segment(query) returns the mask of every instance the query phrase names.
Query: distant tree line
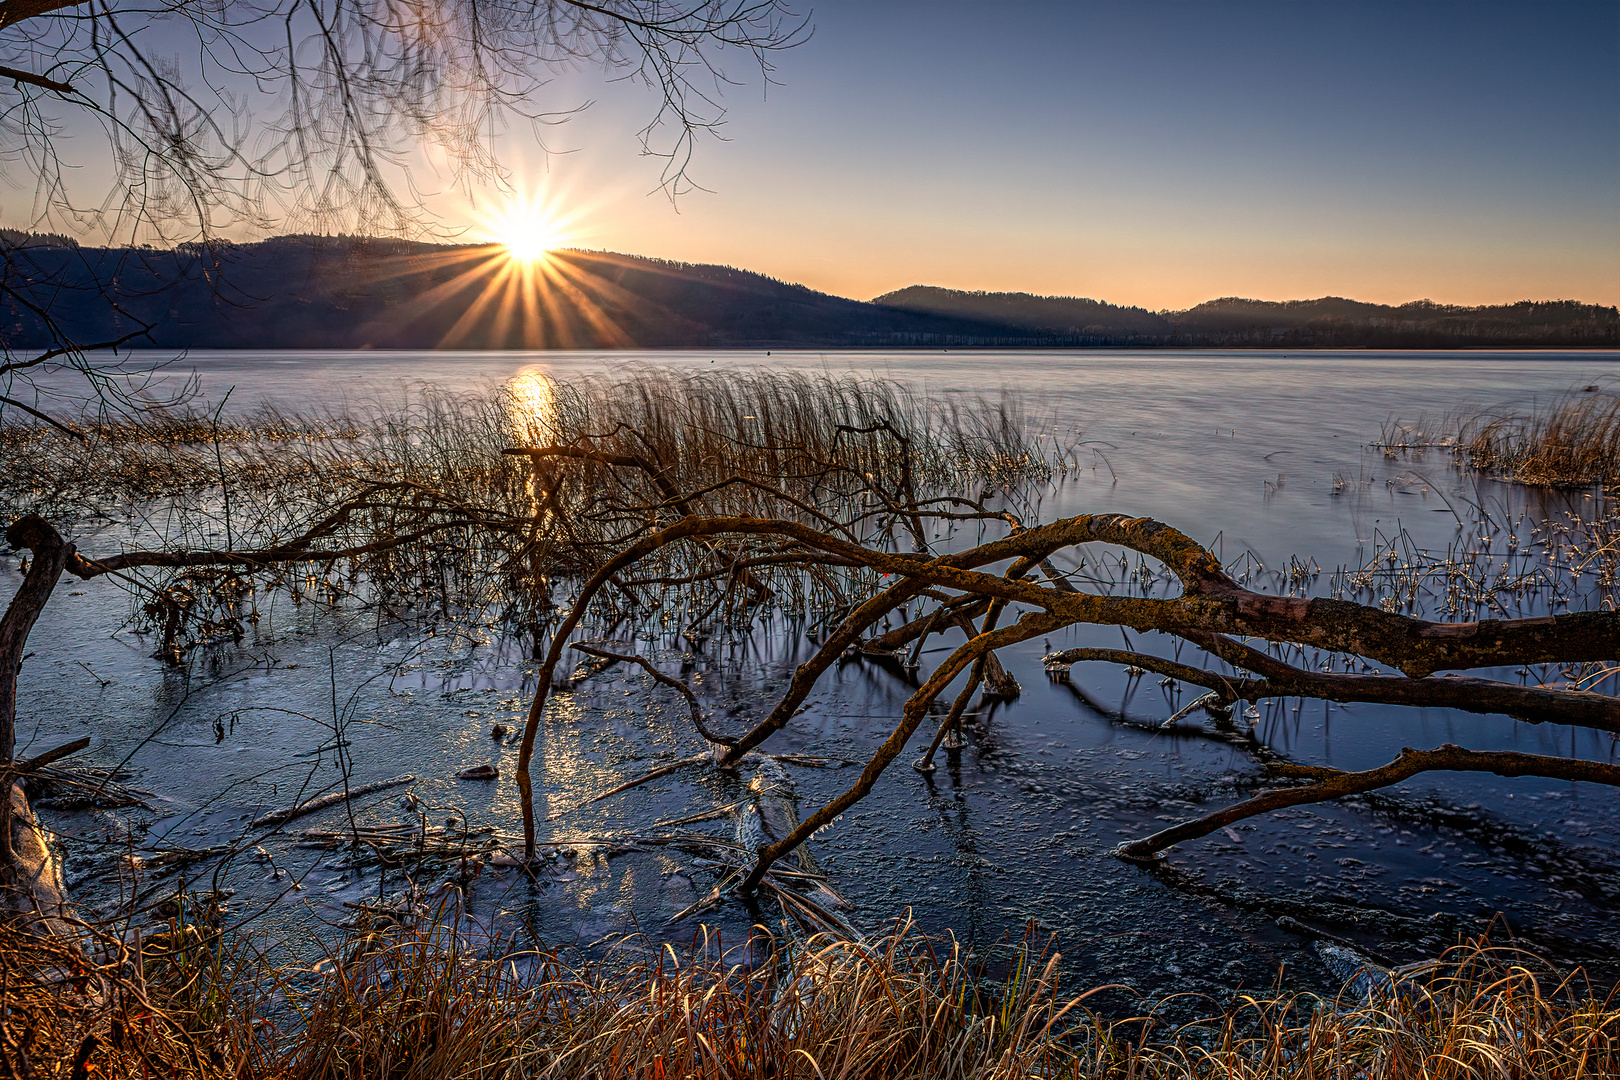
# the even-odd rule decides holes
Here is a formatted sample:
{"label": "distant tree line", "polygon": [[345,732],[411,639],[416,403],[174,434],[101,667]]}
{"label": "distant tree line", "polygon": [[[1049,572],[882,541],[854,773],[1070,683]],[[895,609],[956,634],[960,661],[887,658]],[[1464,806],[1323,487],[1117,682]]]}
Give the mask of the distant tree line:
{"label": "distant tree line", "polygon": [[1611,345],[1620,340],[1620,309],[1567,300],[1521,301],[1514,304],[1472,307],[1419,300],[1397,306],[1368,303],[1336,297],[1277,302],[1228,297],[1208,301],[1183,311],[1151,311],[1081,298],[1036,296],[1022,293],[967,292],[915,286],[879,297],[873,302],[909,311],[976,317],[1047,334],[1075,345],[1144,345],[1224,347],[1443,347],[1453,345]]}
{"label": "distant tree line", "polygon": [[1222,297],[1183,311],[1156,311],[1080,298],[955,291],[917,285],[861,303],[742,270],[599,252],[562,251],[531,271],[519,274],[497,245],[450,245],[350,236],[288,236],[256,243],[116,248],[85,247],[58,235],[8,233],[4,239],[8,288],[0,302],[0,339],[12,350],[48,342],[51,325],[77,340],[172,348],[559,348],[801,346],[838,347],[1188,347],[1277,348],[1609,347],[1620,345],[1618,309],[1561,299],[1471,308],[1422,300],[1394,307],[1339,298],[1275,302]]}

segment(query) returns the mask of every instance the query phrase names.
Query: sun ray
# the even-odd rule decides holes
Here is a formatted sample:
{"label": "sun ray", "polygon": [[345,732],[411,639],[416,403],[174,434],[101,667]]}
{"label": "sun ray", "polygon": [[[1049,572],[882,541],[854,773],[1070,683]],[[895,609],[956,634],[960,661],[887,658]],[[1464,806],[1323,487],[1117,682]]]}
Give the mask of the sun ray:
{"label": "sun ray", "polygon": [[[441,347],[453,346],[462,344],[473,345],[478,344],[475,334],[485,315],[497,301],[508,274],[508,267],[502,266],[497,269],[490,280],[443,335],[440,342]],[[486,333],[484,345],[488,346],[493,344]]]}
{"label": "sun ray", "polygon": [[611,344],[620,347],[633,347],[635,342],[631,335],[604,310],[601,300],[618,301],[620,308],[628,309],[643,301],[614,284],[565,260],[559,259],[548,262],[546,271],[575,301],[575,308],[588,325]]}
{"label": "sun ray", "polygon": [[375,279],[414,278],[423,290],[413,295],[408,309],[394,308],[374,326],[378,339],[403,340],[414,333],[434,337],[437,347],[552,348],[635,346],[638,330],[650,315],[654,321],[671,316],[663,306],[628,292],[612,279],[613,256],[562,250],[571,220],[544,199],[520,194],[500,209],[478,214],[479,230],[492,240],[446,252],[412,252],[390,257],[366,275]]}

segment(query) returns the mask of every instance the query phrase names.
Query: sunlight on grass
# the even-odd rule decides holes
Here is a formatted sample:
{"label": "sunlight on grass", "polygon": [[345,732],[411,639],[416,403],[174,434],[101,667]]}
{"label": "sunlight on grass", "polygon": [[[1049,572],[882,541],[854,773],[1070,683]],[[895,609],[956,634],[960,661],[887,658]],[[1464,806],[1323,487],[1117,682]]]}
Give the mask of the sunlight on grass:
{"label": "sunlight on grass", "polygon": [[1060,984],[1057,955],[1029,941],[1009,949],[994,979],[954,939],[928,939],[903,921],[888,935],[863,942],[785,944],[765,936],[729,951],[702,935],[685,956],[632,937],[598,960],[570,951],[525,951],[487,960],[430,916],[410,926],[360,927],[313,969],[278,970],[241,938],[220,938],[193,930],[149,935],[143,947],[109,933],[107,963],[92,961],[78,946],[0,926],[0,982],[12,1052],[29,1058],[20,1075],[238,1077],[332,1080],[350,1077],[659,1077],[850,1077],[1180,1079],[1362,1078],[1372,1080],[1531,1077],[1568,1080],[1613,1076],[1620,1065],[1620,1012],[1576,973],[1561,974],[1530,954],[1476,942],[1458,944],[1422,975],[1403,978],[1370,1000],[1277,994],[1198,1000],[1201,1021],[1170,1023],[1157,1005],[1112,986],[1109,1012],[1095,1011],[1104,998]]}

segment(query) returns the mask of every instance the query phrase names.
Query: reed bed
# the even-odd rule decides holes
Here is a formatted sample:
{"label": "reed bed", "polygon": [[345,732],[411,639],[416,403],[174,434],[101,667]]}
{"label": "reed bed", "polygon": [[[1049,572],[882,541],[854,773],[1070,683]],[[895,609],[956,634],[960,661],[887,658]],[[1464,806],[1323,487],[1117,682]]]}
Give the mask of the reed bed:
{"label": "reed bed", "polygon": [[0,1056],[14,1077],[263,1077],[277,1080],[567,1078],[998,1078],[1278,1080],[1480,1080],[1504,1077],[1586,1080],[1620,1073],[1620,1007],[1573,975],[1561,976],[1530,955],[1477,942],[1456,946],[1420,976],[1407,977],[1368,1000],[1325,999],[1308,994],[1237,995],[1192,1024],[1170,1025],[1154,1015],[1105,1015],[1061,983],[1058,956],[1025,942],[999,959],[997,978],[985,977],[983,961],[953,942],[930,940],[904,924],[882,939],[781,949],[765,935],[729,952],[702,938],[685,954],[631,939],[603,959],[544,949],[487,958],[443,925],[403,929],[381,944],[373,934],[308,969],[276,970],[240,938],[210,936],[177,924],[170,932],[108,942],[110,960],[94,962],[77,945],[0,927]]}
{"label": "reed bed", "polygon": [[1572,393],[1526,416],[1480,416],[1471,418],[1459,429],[1459,439],[1474,467],[1498,472],[1519,482],[1543,486],[1573,486],[1620,483],[1620,393],[1593,391]]}
{"label": "reed bed", "polygon": [[[1054,449],[1038,446],[1015,400],[924,396],[891,380],[773,372],[686,374],[633,366],[613,375],[581,376],[564,383],[534,374],[482,392],[453,392],[427,386],[361,410],[290,413],[268,406],[226,417],[181,408],[144,415],[139,423],[61,417],[77,437],[42,422],[0,423],[1,498],[9,515],[35,511],[50,516],[136,499],[192,500],[204,488],[231,486],[244,498],[242,535],[253,535],[255,496],[313,502],[358,483],[403,480],[446,486],[465,498],[487,499],[512,476],[527,477],[528,464],[501,455],[512,445],[590,445],[607,453],[631,453],[655,462],[681,491],[696,491],[735,477],[766,478],[813,505],[874,485],[897,483],[903,470],[919,490],[1049,479]],[[761,499],[740,486],[706,494],[711,513],[740,512]],[[607,471],[591,477],[606,489],[623,488],[624,476]]]}
{"label": "reed bed", "polygon": [[1612,609],[1620,600],[1620,504],[1604,496],[1573,510],[1514,513],[1475,507],[1443,550],[1420,547],[1403,528],[1386,532],[1377,529],[1359,566],[1340,569],[1328,577],[1326,594],[1429,617],[1516,618],[1569,610]]}
{"label": "reed bed", "polygon": [[1471,467],[1493,473],[1512,481],[1536,486],[1567,487],[1620,483],[1620,393],[1593,386],[1563,395],[1547,405],[1525,413],[1496,410],[1474,410],[1431,421],[1409,423],[1394,421],[1386,425],[1378,445],[1388,453],[1436,448],[1446,450]]}
{"label": "reed bed", "polygon": [[[81,547],[262,550],[322,528],[316,548],[356,552],[341,558],[285,564],[257,573],[218,569],[144,570],[129,575],[136,626],[156,630],[175,663],[196,646],[239,641],[276,596],[308,611],[360,606],[403,620],[483,620],[536,634],[560,601],[552,594],[648,529],[686,513],[791,517],[819,526],[836,519],[862,542],[912,545],[896,506],[994,488],[1003,504],[1051,474],[1056,447],[1041,448],[1012,400],[928,398],[890,381],[777,373],[681,373],[634,368],[565,382],[532,375],[478,394],[421,389],[367,409],[294,415],[263,407],[231,418],[183,411],[147,416],[141,425],[64,420],[82,439],[45,424],[0,425],[0,510],[8,519],[39,512],[75,534]],[[600,602],[608,618],[649,613],[714,622],[748,618],[748,601],[767,586],[780,608],[832,611],[871,587],[846,575],[766,562],[747,572],[749,591],[739,591],[723,550],[693,544],[670,549],[645,565],[650,582],[614,592]],[[502,453],[521,446],[589,449],[593,457],[534,459]],[[646,464],[639,470],[609,460],[628,456]],[[668,490],[689,494],[672,505]]]}

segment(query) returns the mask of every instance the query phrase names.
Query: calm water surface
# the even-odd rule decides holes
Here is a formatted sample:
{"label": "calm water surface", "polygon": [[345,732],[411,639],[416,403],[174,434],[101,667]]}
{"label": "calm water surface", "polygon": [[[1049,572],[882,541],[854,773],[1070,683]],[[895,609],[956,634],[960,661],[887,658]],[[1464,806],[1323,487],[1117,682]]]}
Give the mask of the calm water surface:
{"label": "calm water surface", "polygon": [[[1557,958],[1612,969],[1620,950],[1620,793],[1594,786],[1476,776],[1419,778],[1370,803],[1296,808],[1185,846],[1153,872],[1118,862],[1107,853],[1117,842],[1241,797],[1233,782],[1257,773],[1249,756],[1196,727],[1177,735],[1142,730],[1184,702],[1175,689],[1096,665],[1076,669],[1071,685],[1048,682],[1038,660],[1047,647],[1119,643],[1119,631],[1084,628],[1005,654],[1025,693],[1015,704],[979,708],[967,747],[930,778],[899,764],[820,841],[819,853],[869,929],[912,909],[923,926],[987,943],[1034,925],[1055,936],[1077,981],[1128,981],[1147,994],[1273,983],[1332,988],[1316,956],[1274,921],[1288,914],[1408,960],[1422,957],[1497,918]],[[934,394],[1015,395],[1029,424],[1072,448],[1082,468],[1045,496],[1042,517],[1107,510],[1159,517],[1212,545],[1229,561],[1248,553],[1267,567],[1313,557],[1323,568],[1358,564],[1402,528],[1418,544],[1443,550],[1472,500],[1513,512],[1591,514],[1595,493],[1537,494],[1464,476],[1442,455],[1392,459],[1368,448],[1386,422],[1482,406],[1535,407],[1579,385],[1615,386],[1616,354],[947,352],[534,354],[194,353],[170,368],[176,381],[195,370],[204,399],[293,409],[397,402],[415,385],[476,389],[535,372],[558,379],[640,363],[690,370],[770,368],[886,375]],[[491,724],[520,725],[533,681],[520,644],[493,636],[408,639],[365,620],[311,622],[304,612],[277,611],[244,650],[182,676],[162,669],[148,642],[124,630],[129,603],[111,581],[63,585],[34,634],[23,678],[19,738],[37,750],[88,732],[97,762],[127,761],[161,811],[142,842],[200,847],[233,839],[256,810],[289,803],[306,783],[331,783],[331,717],[352,701],[355,783],[411,771],[431,811],[516,833],[515,744],[491,741]],[[578,809],[584,797],[696,748],[677,705],[634,674],[614,672],[554,700],[536,755],[549,836],[626,830],[733,801],[737,781],[690,772]],[[635,928],[686,938],[693,925],[659,928],[712,882],[688,857],[649,851],[605,859],[582,847],[580,863],[536,885],[491,872],[472,885],[473,904],[546,941],[590,941]],[[1400,748],[1449,742],[1616,759],[1611,737],[1453,712],[1274,702],[1261,707],[1258,735],[1295,760],[1360,769],[1388,761]],[[812,646],[780,619],[754,635],[712,641],[702,653],[672,639],[637,642],[693,682],[723,725],[760,717]],[[774,748],[864,758],[896,720],[907,689],[883,671],[856,663],[834,671]],[[317,851],[293,848],[280,855],[304,887],[257,924],[287,939],[379,887]],[[87,902],[113,902],[122,886],[102,873],[121,836],[112,815],[79,813],[52,821],[69,838],[68,875]],[[286,887],[261,864],[239,861],[226,875],[243,908]],[[816,803],[854,780],[850,770],[798,770],[803,798]],[[740,938],[755,915],[734,904],[705,920]],[[449,779],[456,770],[488,761],[502,768],[502,780],[481,786]],[[402,813],[390,798],[366,813],[387,822]]]}

